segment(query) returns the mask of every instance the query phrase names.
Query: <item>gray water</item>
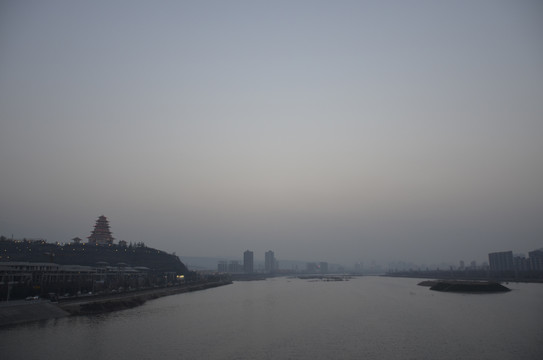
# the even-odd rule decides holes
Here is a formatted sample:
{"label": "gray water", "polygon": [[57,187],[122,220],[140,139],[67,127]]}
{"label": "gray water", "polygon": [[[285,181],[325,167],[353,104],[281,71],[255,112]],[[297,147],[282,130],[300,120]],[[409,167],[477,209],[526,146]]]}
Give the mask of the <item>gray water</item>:
{"label": "gray water", "polygon": [[2,359],[71,359],[381,359],[543,359],[543,284],[508,284],[514,291],[497,294],[464,294],[435,292],[416,284],[421,280],[375,277],[361,277],[342,282],[324,282],[285,278],[277,278],[264,281],[236,282],[232,285],[157,299],[137,308],[95,316],[72,317],[0,329],[0,355]]}

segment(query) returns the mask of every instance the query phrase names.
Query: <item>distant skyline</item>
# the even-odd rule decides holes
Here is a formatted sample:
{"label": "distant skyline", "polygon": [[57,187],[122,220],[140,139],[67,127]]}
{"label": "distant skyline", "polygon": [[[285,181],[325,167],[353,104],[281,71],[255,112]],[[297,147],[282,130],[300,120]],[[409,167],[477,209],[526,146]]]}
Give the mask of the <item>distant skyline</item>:
{"label": "distant skyline", "polygon": [[89,1],[7,1],[0,2],[0,235],[44,239],[53,242],[89,236],[99,215],[108,216],[115,241],[141,242],[179,255],[237,258],[248,248],[258,257],[272,249],[279,260],[322,261],[343,264],[400,261],[419,263],[487,261],[487,253],[508,250],[521,254],[543,247],[543,2],[539,1],[304,1]]}

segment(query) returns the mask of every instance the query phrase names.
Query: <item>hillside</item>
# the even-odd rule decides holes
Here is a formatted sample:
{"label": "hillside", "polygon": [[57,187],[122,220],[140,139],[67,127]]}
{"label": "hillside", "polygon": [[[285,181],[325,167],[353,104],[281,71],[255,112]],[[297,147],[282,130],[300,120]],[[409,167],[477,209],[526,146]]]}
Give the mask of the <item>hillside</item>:
{"label": "hillside", "polygon": [[105,246],[84,244],[70,244],[62,245],[49,243],[42,241],[24,241],[0,240],[0,261],[31,262],[50,262],[62,265],[74,265],[95,266],[99,263],[107,262],[111,267],[121,263],[134,267],[145,267],[162,272],[175,272],[179,274],[186,274],[190,272],[177,256],[160,250],[144,246],[132,246],[124,247],[117,245],[109,245]]}

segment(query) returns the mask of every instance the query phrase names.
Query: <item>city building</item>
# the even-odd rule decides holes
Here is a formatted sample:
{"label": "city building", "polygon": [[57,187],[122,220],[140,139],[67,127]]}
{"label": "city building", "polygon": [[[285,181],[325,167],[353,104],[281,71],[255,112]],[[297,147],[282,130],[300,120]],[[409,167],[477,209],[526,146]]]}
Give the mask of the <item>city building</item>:
{"label": "city building", "polygon": [[317,264],[314,262],[309,262],[307,263],[306,264],[306,272],[312,274],[317,272],[317,268],[318,268]]}
{"label": "city building", "polygon": [[328,267],[328,263],[326,262],[321,262],[320,261],[319,266],[320,273],[325,274],[327,274],[329,272]]}
{"label": "city building", "polygon": [[514,254],[513,259],[513,261],[514,269],[520,271],[529,271],[530,269],[530,264],[529,259],[528,259],[522,254]]}
{"label": "city building", "polygon": [[243,262],[243,266],[245,274],[246,273],[253,273],[254,271],[254,255],[252,251],[246,250],[244,253]]}
{"label": "city building", "polygon": [[543,271],[543,248],[537,250],[531,251],[527,254],[529,254],[529,259],[530,269],[534,271]]}
{"label": "city building", "polygon": [[105,264],[98,266],[64,265],[53,263],[25,262],[0,262],[0,299],[9,300],[11,296],[18,297],[22,294],[30,292],[39,293],[43,296],[53,293],[57,295],[68,293],[72,295],[110,289],[129,288],[138,288],[144,286],[148,286],[155,281],[149,274],[149,268],[143,267],[115,266],[109,266]]}
{"label": "city building", "polygon": [[88,238],[88,243],[91,244],[102,245],[106,245],[113,244],[114,239],[110,230],[109,222],[107,218],[102,214],[97,220],[93,230],[91,234]]}
{"label": "city building", "polygon": [[228,271],[228,262],[226,261],[219,261],[217,271],[223,273],[229,272]]}
{"label": "city building", "polygon": [[239,261],[235,260],[232,260],[228,265],[228,272],[232,274],[236,273],[240,273],[243,272],[243,268]]}
{"label": "city building", "polygon": [[513,255],[512,251],[506,251],[504,252],[498,252],[490,253],[489,255],[490,271],[505,271],[514,270],[514,266]]}
{"label": "city building", "polygon": [[265,254],[265,270],[267,273],[271,273],[275,272],[276,268],[276,260],[273,251],[267,251]]}

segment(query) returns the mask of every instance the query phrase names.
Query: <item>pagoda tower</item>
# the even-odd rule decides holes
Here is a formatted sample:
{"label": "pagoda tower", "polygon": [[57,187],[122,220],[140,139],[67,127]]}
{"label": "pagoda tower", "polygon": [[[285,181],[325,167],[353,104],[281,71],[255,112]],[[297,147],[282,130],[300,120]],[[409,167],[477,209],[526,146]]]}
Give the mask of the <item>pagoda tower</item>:
{"label": "pagoda tower", "polygon": [[76,237],[72,239],[73,243],[76,244],[80,244],[82,240],[81,238],[77,237]]}
{"label": "pagoda tower", "polygon": [[110,230],[109,223],[107,219],[103,214],[97,219],[93,230],[91,234],[88,238],[88,243],[90,244],[107,245],[112,244],[114,239]]}

